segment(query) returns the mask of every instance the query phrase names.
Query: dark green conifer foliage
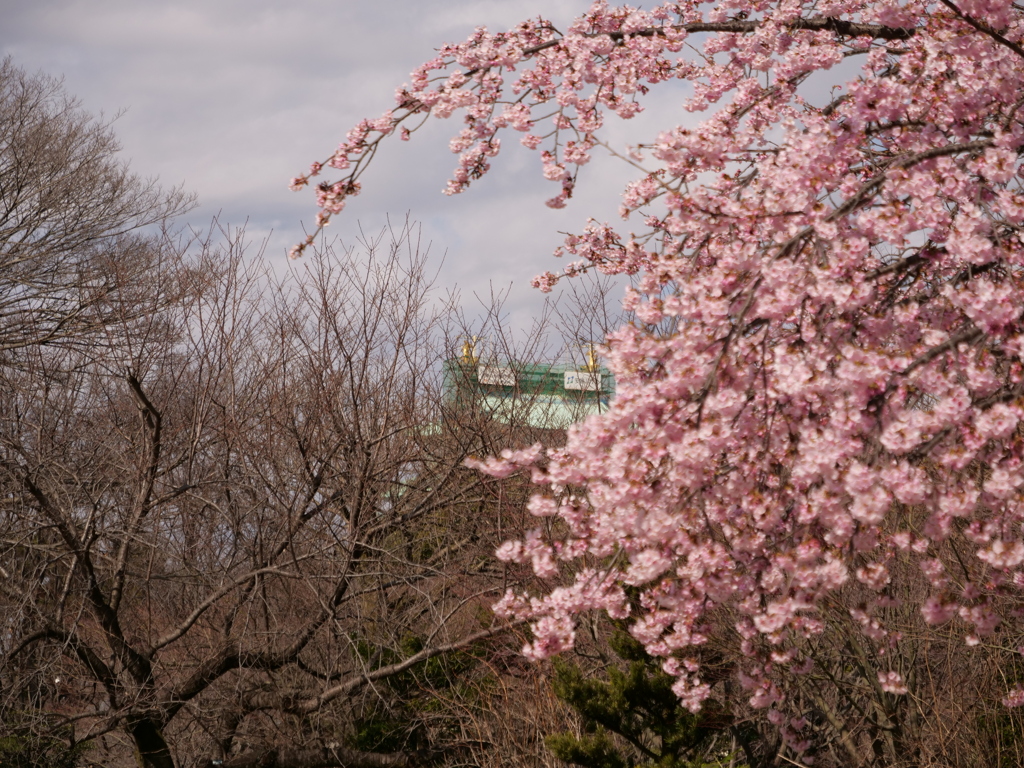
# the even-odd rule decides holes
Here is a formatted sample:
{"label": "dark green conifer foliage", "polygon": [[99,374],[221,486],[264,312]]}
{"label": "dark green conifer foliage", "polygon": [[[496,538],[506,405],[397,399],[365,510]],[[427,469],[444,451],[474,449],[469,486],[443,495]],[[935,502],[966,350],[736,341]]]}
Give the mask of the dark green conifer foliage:
{"label": "dark green conifer foliage", "polygon": [[547,746],[560,760],[586,768],[690,768],[705,764],[695,757],[699,749],[714,731],[707,711],[695,716],[683,707],[671,689],[673,679],[661,670],[659,662],[645,653],[641,645],[627,633],[618,630],[608,642],[613,651],[629,665],[626,671],[610,666],[606,681],[588,677],[577,667],[561,659],[555,663],[554,691],[558,697],[573,707],[582,717],[586,733],[579,739],[569,732],[548,737]]}
{"label": "dark green conifer foliage", "polygon": [[19,712],[7,712],[0,720],[0,768],[77,768],[91,745],[87,742],[74,743],[70,738],[73,732],[69,727],[45,729],[37,722],[34,729],[28,719],[20,716]]}
{"label": "dark green conifer foliage", "polygon": [[[477,661],[473,651],[457,651],[428,659],[404,672],[386,679],[375,686],[378,697],[370,701],[365,709],[354,718],[352,732],[345,741],[353,748],[371,752],[430,752],[433,741],[458,741],[459,724],[456,716],[446,711],[440,700],[449,696],[464,696],[471,679],[470,670]],[[400,642],[397,650],[358,639],[354,647],[371,670],[394,663],[423,650],[423,638],[410,634]]]}

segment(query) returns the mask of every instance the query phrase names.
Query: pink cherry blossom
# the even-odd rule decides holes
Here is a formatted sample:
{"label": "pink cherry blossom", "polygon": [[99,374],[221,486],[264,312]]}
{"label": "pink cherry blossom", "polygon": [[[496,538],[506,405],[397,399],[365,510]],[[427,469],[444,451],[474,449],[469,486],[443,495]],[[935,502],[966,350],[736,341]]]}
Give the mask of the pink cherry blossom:
{"label": "pink cherry blossom", "polygon": [[[388,114],[356,125],[335,153],[318,165],[343,174],[315,187],[323,225],[341,211],[382,142],[428,118],[462,117],[449,148],[459,157],[446,191],[460,194],[490,170],[504,131],[518,132],[553,191],[546,204],[562,208],[587,177],[593,148],[608,142],[607,121],[632,119],[659,94],[680,99],[674,80],[687,88],[679,122],[619,152],[645,168],[622,191],[622,226],[592,220],[557,249],[577,261],[533,281],[542,290],[585,270],[633,277],[622,306],[636,318],[606,338],[606,359],[618,382],[609,411],[575,426],[558,450],[535,448],[470,463],[495,477],[530,469],[538,486],[532,513],[560,518],[561,539],[548,540],[538,531],[498,550],[501,558],[530,564],[547,579],[568,561],[576,571],[576,582],[539,594],[506,594],[495,611],[535,622],[529,655],[541,658],[572,646],[575,615],[595,608],[632,621],[632,634],[665,663],[683,704],[696,709],[712,693],[699,668],[675,662],[703,643],[720,608],[739,632],[740,679],[754,706],[770,708],[786,741],[797,751],[804,739],[786,714],[786,674],[806,674],[814,665],[798,653],[800,643],[830,630],[820,613],[847,591],[869,594],[844,619],[880,656],[900,640],[886,617],[900,579],[919,580],[918,610],[928,626],[955,622],[975,645],[1017,616],[1024,567],[1024,439],[1019,424],[1024,396],[1024,50],[1024,10],[1006,0],[957,0],[957,4],[880,0],[732,0],[715,4],[686,0],[641,9],[599,1],[562,31],[540,18],[496,34],[482,28],[416,70]],[[898,696],[908,692],[899,673],[879,671],[881,689]],[[954,568],[943,546],[968,554]],[[1024,696],[1017,688],[1003,702],[1018,707]],[[893,557],[913,563],[911,568],[891,568]]]}
{"label": "pink cherry blossom", "polygon": [[898,695],[903,695],[907,694],[908,690],[900,674],[894,671],[890,671],[885,673],[878,672],[878,680],[883,691]]}

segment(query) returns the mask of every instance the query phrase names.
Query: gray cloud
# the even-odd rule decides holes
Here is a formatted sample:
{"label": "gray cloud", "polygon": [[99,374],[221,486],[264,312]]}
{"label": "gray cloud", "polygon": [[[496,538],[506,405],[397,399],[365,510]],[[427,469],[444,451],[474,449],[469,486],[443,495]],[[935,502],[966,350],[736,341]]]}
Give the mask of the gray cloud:
{"label": "gray cloud", "polygon": [[[381,4],[339,0],[162,0],[0,0],[0,50],[25,68],[65,76],[67,91],[78,96],[87,110],[109,116],[124,110],[115,127],[136,172],[197,191],[201,204],[188,221],[201,227],[217,212],[232,226],[246,222],[253,238],[269,237],[267,253],[278,260],[316,214],[311,193],[289,193],[287,180],[328,154],[358,118],[377,115],[392,105],[395,88],[443,42],[464,39],[479,23],[498,30],[540,13],[562,25],[587,7],[585,0],[401,0]],[[559,267],[550,254],[561,238],[556,232],[581,228],[588,217],[615,219],[620,186],[634,173],[618,161],[594,162],[569,209],[551,212],[542,202],[558,190],[540,178],[538,156],[511,145],[496,162],[497,172],[460,197],[448,198],[439,193],[457,159],[447,151],[447,138],[459,128],[454,120],[428,126],[408,144],[393,141],[364,180],[364,192],[331,226],[333,234],[354,243],[360,223],[369,232],[408,213],[420,222],[436,256],[447,252],[440,282],[461,285],[463,295],[489,294],[489,284],[513,286],[509,301],[513,322],[526,323],[542,300],[528,283],[536,272]],[[631,128],[632,141],[653,138],[657,129],[680,119],[669,102]],[[626,130],[613,127],[612,139],[625,143]]]}

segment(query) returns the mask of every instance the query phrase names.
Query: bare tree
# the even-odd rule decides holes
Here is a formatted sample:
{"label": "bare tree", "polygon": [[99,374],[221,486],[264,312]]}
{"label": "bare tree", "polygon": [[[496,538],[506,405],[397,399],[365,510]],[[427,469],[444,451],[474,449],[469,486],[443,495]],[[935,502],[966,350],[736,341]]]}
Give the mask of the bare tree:
{"label": "bare tree", "polygon": [[[481,711],[498,711],[466,686],[500,672],[510,656],[488,606],[514,575],[491,559],[495,545],[522,529],[526,492],[520,480],[489,480],[463,466],[465,458],[557,436],[506,413],[500,418],[472,398],[453,397],[443,366],[473,334],[432,293],[426,262],[409,227],[368,240],[358,252],[324,247],[283,281],[257,259],[244,257],[242,235],[182,244],[167,234],[172,216],[188,208],[192,198],[133,175],[119,159],[111,124],[84,114],[56,80],[22,72],[7,59],[0,67],[0,720],[46,763],[62,741],[69,764],[90,753],[111,767],[134,760],[145,768],[197,765],[215,759],[229,766],[401,766],[486,753],[496,727],[479,727]],[[540,354],[537,345],[503,346],[496,311],[483,324],[507,358]]]}
{"label": "bare tree", "polygon": [[137,284],[108,292],[102,307],[108,321],[103,346],[37,345],[13,351],[17,364],[0,367],[0,482],[0,611],[4,616],[2,710],[37,713],[43,725],[74,725],[73,739],[107,748],[109,762],[132,749],[140,765],[156,768],[195,764],[211,756],[229,766],[409,765],[480,747],[448,717],[395,718],[386,744],[365,731],[406,698],[453,686],[453,674],[470,678],[471,657],[457,654],[505,631],[487,610],[510,576],[491,557],[500,538],[520,531],[526,494],[521,485],[484,478],[463,466],[464,459],[537,439],[538,433],[445,396],[441,363],[458,343],[446,309],[433,304],[425,263],[408,229],[366,242],[364,252],[323,250],[280,282],[257,260],[244,260],[238,239],[224,252],[155,262],[143,285],[153,289],[148,305]]}
{"label": "bare tree", "polygon": [[139,179],[117,155],[119,147],[109,122],[92,117],[64,92],[61,82],[42,74],[29,75],[6,59],[0,64],[0,352],[36,343],[81,342],[83,331],[101,329],[110,318],[103,313],[107,294],[145,274],[157,252],[151,235],[192,205],[192,198],[180,190],[163,191],[153,180]]}

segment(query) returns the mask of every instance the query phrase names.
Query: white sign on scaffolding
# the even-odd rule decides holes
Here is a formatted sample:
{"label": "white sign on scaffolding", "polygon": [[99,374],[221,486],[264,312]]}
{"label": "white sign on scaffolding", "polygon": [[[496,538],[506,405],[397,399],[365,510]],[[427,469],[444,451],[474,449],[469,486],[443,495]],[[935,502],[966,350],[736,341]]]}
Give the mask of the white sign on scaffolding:
{"label": "white sign on scaffolding", "polygon": [[567,370],[564,374],[564,389],[568,390],[587,391],[599,391],[601,382],[599,373],[586,371],[581,371]]}
{"label": "white sign on scaffolding", "polygon": [[477,371],[479,383],[483,385],[513,387],[517,384],[516,372],[512,369],[507,367],[480,365]]}

